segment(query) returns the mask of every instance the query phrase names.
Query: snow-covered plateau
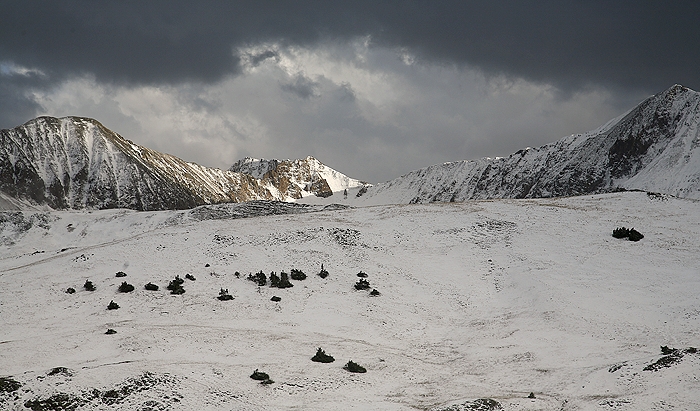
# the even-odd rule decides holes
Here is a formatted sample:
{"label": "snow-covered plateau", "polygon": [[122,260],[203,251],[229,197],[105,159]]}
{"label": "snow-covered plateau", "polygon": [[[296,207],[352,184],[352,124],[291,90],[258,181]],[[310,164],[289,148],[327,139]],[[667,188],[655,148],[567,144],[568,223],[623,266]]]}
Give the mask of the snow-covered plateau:
{"label": "snow-covered plateau", "polygon": [[[3,211],[0,217],[0,409],[141,410],[635,410],[700,410],[700,276],[700,201],[636,191],[567,198],[474,201],[347,208],[271,202],[213,205],[178,211],[82,210],[78,211]],[[301,269],[308,277],[284,289],[259,286],[246,278],[251,273],[288,272]],[[612,230],[623,226],[641,231],[645,238],[636,242],[611,237]],[[184,294],[172,295],[165,287],[177,276],[183,279]],[[310,361],[319,347],[336,359],[331,364]],[[275,382],[263,385],[249,377],[256,368]],[[366,368],[366,373],[350,373],[342,367],[351,360]],[[355,290],[359,271],[366,273],[370,289]],[[117,291],[124,280],[136,288],[130,293]],[[222,288],[234,299],[217,300]],[[82,288],[87,279],[96,286],[93,292]],[[150,282],[159,286],[158,292],[143,289]],[[322,263],[329,276],[318,277]],[[112,300],[121,308],[107,310]]]}

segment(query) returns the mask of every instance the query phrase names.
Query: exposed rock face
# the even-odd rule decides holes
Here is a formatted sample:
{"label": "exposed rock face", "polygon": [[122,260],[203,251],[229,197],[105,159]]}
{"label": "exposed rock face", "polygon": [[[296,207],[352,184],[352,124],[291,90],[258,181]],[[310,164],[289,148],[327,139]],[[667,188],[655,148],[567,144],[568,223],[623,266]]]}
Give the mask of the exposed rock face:
{"label": "exposed rock face", "polygon": [[539,148],[521,150],[504,158],[490,158],[441,164],[411,172],[399,178],[369,188],[361,201],[409,203],[442,202],[497,198],[529,198],[579,195],[626,189],[637,189],[696,199],[700,199],[700,93],[675,84],[670,89],[649,98],[625,115],[592,132],[570,136]]}
{"label": "exposed rock face", "polygon": [[140,210],[175,209],[191,208],[203,204],[246,201],[260,199],[277,199],[259,181],[248,175],[204,167],[136,145],[106,128],[96,120],[76,117],[57,118],[41,117],[13,129],[0,131],[0,190],[8,195],[58,209],[73,208],[128,208]]}
{"label": "exposed rock face", "polygon": [[244,173],[259,179],[268,187],[274,187],[278,189],[281,196],[285,196],[291,199],[298,199],[308,195],[315,195],[321,197],[329,197],[335,192],[350,188],[360,187],[366,184],[358,180],[353,179],[325,165],[313,157],[310,156],[304,159],[291,160],[263,159],[255,159],[247,157],[234,164],[228,171]]}

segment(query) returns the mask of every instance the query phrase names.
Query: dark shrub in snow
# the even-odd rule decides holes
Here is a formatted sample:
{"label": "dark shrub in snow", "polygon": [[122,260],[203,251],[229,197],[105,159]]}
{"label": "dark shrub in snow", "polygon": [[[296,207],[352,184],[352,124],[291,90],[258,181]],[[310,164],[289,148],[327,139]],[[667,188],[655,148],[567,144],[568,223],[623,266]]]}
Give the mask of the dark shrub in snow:
{"label": "dark shrub in snow", "polygon": [[280,279],[280,278],[275,272],[271,272],[269,277],[270,279],[270,286],[273,287],[279,287]]}
{"label": "dark shrub in snow", "polygon": [[178,286],[178,287],[171,289],[171,290],[170,294],[175,295],[180,295],[185,293],[186,292],[184,288],[182,286]]}
{"label": "dark shrub in snow", "polygon": [[267,282],[267,279],[265,275],[262,270],[254,275],[250,274],[247,278],[249,280],[254,282],[259,286],[265,286]]}
{"label": "dark shrub in snow", "polygon": [[329,274],[327,270],[325,270],[323,264],[321,264],[321,270],[318,275],[322,278],[324,278],[328,277]]}
{"label": "dark shrub in snow", "polygon": [[531,392],[528,396],[527,398],[531,399],[535,399],[536,397],[534,393],[535,392]]}
{"label": "dark shrub in snow", "polygon": [[277,286],[279,288],[289,288],[293,287],[293,285],[289,280],[289,275],[285,272],[281,272],[280,275],[280,279]]}
{"label": "dark shrub in snow", "polygon": [[326,354],[322,348],[318,348],[317,353],[310,359],[315,362],[328,363],[334,362],[334,358],[331,356]]}
{"label": "dark shrub in snow", "polygon": [[105,334],[110,335],[118,333],[113,329],[112,330],[111,328],[107,330]]}
{"label": "dark shrub in snow", "polygon": [[76,292],[75,288],[69,287],[65,292],[69,294],[72,294]]}
{"label": "dark shrub in snow", "polygon": [[378,296],[382,294],[377,290],[377,289],[373,289],[370,293],[371,296]]}
{"label": "dark shrub in snow", "polygon": [[121,271],[120,271],[116,273],[116,277],[118,278],[122,277],[126,277],[128,275],[125,272]]}
{"label": "dark shrub in snow", "polygon": [[119,309],[120,307],[118,304],[111,300],[107,308],[108,310],[112,310]]}
{"label": "dark shrub in snow", "polygon": [[96,287],[94,285],[90,280],[86,280],[86,281],[84,285],[84,289],[88,291],[95,291],[96,289]]}
{"label": "dark shrub in snow", "polygon": [[632,241],[638,241],[644,238],[644,236],[639,232],[633,228],[632,228],[629,233],[629,240]]}
{"label": "dark shrub in snow", "polygon": [[352,361],[349,361],[343,368],[348,371],[350,372],[357,373],[366,373],[366,369],[358,364]]}
{"label": "dark shrub in snow", "polygon": [[303,271],[295,269],[291,269],[291,274],[290,272],[291,279],[299,281],[304,280],[308,277],[306,275]]}
{"label": "dark shrub in snow", "polygon": [[151,291],[158,291],[159,287],[156,285],[150,282],[145,285],[145,289]]}
{"label": "dark shrub in snow", "polygon": [[193,275],[189,274],[187,274],[186,273],[185,278],[191,281],[196,281],[196,279]]}
{"label": "dark shrub in snow", "polygon": [[268,379],[261,381],[260,384],[265,385],[273,384],[274,382],[274,381],[268,378]]}
{"label": "dark shrub in snow", "polygon": [[368,274],[363,272],[364,271],[361,271],[357,273],[357,277],[363,278],[367,278],[368,276]]}
{"label": "dark shrub in snow", "polygon": [[271,299],[271,301],[276,302],[282,301],[281,300],[281,298],[277,296],[273,296]]}
{"label": "dark shrub in snow", "polygon": [[130,292],[134,290],[134,286],[130,284],[129,284],[125,281],[119,286],[118,290],[119,292],[126,293]]}
{"label": "dark shrub in snow", "polygon": [[624,238],[628,238],[630,233],[629,229],[628,229],[624,227],[620,227],[613,230],[612,236],[619,239]]}
{"label": "dark shrub in snow", "polygon": [[260,381],[269,380],[269,375],[266,373],[258,371],[258,369],[256,369],[250,376],[250,378],[256,380]]}
{"label": "dark shrub in snow", "polygon": [[356,290],[366,290],[370,288],[370,284],[369,283],[366,279],[362,278],[360,278],[354,286]]}
{"label": "dark shrub in snow", "polygon": [[206,268],[210,267],[210,265],[211,264],[207,263],[205,265]]}
{"label": "dark shrub in snow", "polygon": [[225,289],[221,288],[219,294],[220,295],[216,298],[222,301],[227,301],[235,299],[228,293],[228,289]]}
{"label": "dark shrub in snow", "polygon": [[171,294],[179,295],[180,294],[184,294],[185,292],[184,287],[183,289],[182,285],[184,282],[184,280],[180,278],[180,277],[176,275],[176,277],[171,281],[167,287],[167,289],[171,291]]}

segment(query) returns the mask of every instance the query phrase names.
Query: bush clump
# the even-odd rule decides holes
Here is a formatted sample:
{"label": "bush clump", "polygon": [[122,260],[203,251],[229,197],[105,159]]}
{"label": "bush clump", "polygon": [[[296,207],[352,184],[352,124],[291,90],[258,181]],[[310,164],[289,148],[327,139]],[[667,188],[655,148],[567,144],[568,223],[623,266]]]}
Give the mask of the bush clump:
{"label": "bush clump", "polygon": [[352,361],[349,361],[343,368],[348,371],[350,372],[357,373],[366,373],[366,369],[360,365]]}
{"label": "bush clump", "polygon": [[272,287],[276,288],[279,286],[280,278],[274,271],[272,272],[271,272],[269,277],[270,281],[270,287]]}
{"label": "bush clump", "polygon": [[255,275],[251,274],[250,273],[247,279],[254,282],[259,286],[264,286],[267,284],[267,280],[266,276],[263,272],[262,269],[261,271],[255,274]]}
{"label": "bush clump", "polygon": [[355,289],[358,290],[366,290],[371,288],[368,280],[364,279],[365,278],[360,278],[354,286]]}
{"label": "bush clump", "polygon": [[633,228],[628,230],[626,227],[620,227],[613,230],[612,237],[620,239],[626,238],[631,241],[638,241],[644,238],[643,234]]}
{"label": "bush clump", "polygon": [[619,227],[615,229],[614,228],[612,235],[615,238],[621,239],[624,238],[628,238],[629,236],[629,231],[630,230],[625,227]]}
{"label": "bush clump", "polygon": [[370,291],[370,296],[378,296],[382,294],[376,289],[372,289],[371,293]]}
{"label": "bush clump", "polygon": [[276,302],[277,302],[281,301],[281,297],[275,296],[274,295],[271,299],[271,301]]}
{"label": "bush clump", "polygon": [[69,294],[72,294],[76,292],[76,290],[74,288],[70,287],[68,288],[67,288],[65,292]]}
{"label": "bush clump", "polygon": [[270,287],[279,288],[289,288],[294,286],[289,280],[289,276],[286,272],[281,272],[279,276],[274,272],[270,272]]}
{"label": "bush clump", "polygon": [[221,301],[229,301],[234,299],[234,297],[229,294],[228,289],[225,289],[221,288],[219,294],[220,295],[216,298],[219,299]]}
{"label": "bush clump", "polygon": [[171,294],[178,295],[186,293],[183,287],[184,280],[177,275],[176,275],[174,279],[170,281],[169,286],[168,284],[167,289],[171,291]]}
{"label": "bush clump", "polygon": [[125,281],[119,286],[118,290],[119,292],[126,293],[133,291],[134,291],[134,286],[130,284],[129,284]]}
{"label": "bush clump", "polygon": [[96,289],[96,288],[93,283],[89,280],[86,280],[86,281],[83,287],[84,287],[85,290],[90,291],[95,291]]}
{"label": "bush clump", "polygon": [[119,309],[120,307],[119,305],[112,300],[109,304],[107,308],[108,310],[112,310]]}
{"label": "bush clump", "polygon": [[250,375],[250,377],[251,379],[259,381],[269,380],[269,375],[266,373],[262,372],[257,369]]}
{"label": "bush clump", "polygon": [[361,271],[357,273],[357,277],[363,278],[367,278],[368,276],[368,274],[362,271]]}
{"label": "bush clump", "polygon": [[108,329],[105,333],[106,335],[110,335],[118,333],[116,331],[116,330],[109,328],[111,329]]}
{"label": "bush clump", "polygon": [[118,271],[116,274],[117,279],[118,278],[125,277],[128,275],[126,273],[122,271]]}
{"label": "bush clump", "polygon": [[316,354],[310,359],[315,362],[326,363],[330,363],[335,361],[334,357],[327,355],[323,349],[319,347],[316,353]]}
{"label": "bush clump", "polygon": [[639,241],[644,238],[643,234],[642,234],[633,228],[630,231],[629,236],[629,240],[632,241]]}
{"label": "bush clump", "polygon": [[158,285],[153,284],[153,283],[150,282],[145,285],[145,289],[151,291],[158,291],[159,289]]}
{"label": "bush clump", "polygon": [[185,278],[191,281],[196,281],[196,279],[193,275],[189,274],[187,274],[186,273]]}
{"label": "bush clump", "polygon": [[321,265],[321,269],[317,276],[319,276],[324,279],[328,277],[329,275],[328,271],[324,269],[324,267],[322,263]]}
{"label": "bush clump", "polygon": [[277,287],[280,288],[289,288],[293,287],[293,285],[289,280],[289,275],[285,272],[283,270],[280,274],[280,280]]}
{"label": "bush clump", "polygon": [[298,281],[304,280],[308,277],[307,276],[303,271],[296,269],[291,269],[290,275],[292,279]]}

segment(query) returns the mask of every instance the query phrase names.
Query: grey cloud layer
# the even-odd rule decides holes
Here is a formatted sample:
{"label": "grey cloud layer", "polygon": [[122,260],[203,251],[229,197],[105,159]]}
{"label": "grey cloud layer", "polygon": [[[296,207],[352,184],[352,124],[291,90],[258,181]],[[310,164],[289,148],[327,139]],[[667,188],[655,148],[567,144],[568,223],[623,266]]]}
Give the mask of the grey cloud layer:
{"label": "grey cloud layer", "polygon": [[235,47],[264,40],[306,45],[326,39],[342,40],[369,34],[377,45],[408,48],[423,58],[476,66],[485,70],[553,83],[565,89],[593,83],[658,91],[678,81],[692,88],[700,86],[698,42],[700,3],[693,1],[660,2],[656,1],[373,1],[193,1],[68,1],[28,1],[6,2],[2,5],[3,23],[0,27],[0,59],[43,70],[54,78],[88,71],[101,81],[135,83],[174,83],[193,80],[208,82],[215,81],[240,69]]}

